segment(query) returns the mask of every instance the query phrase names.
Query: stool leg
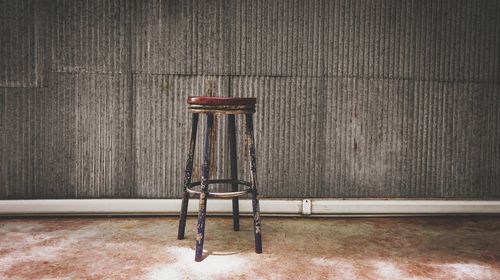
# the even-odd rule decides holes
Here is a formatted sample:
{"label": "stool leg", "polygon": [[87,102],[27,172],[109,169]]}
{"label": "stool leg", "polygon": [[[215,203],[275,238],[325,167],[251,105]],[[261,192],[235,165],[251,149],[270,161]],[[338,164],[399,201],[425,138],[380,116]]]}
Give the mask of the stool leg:
{"label": "stool leg", "polygon": [[205,227],[206,210],[208,193],[208,186],[209,172],[210,162],[211,138],[211,133],[212,135],[214,117],[213,114],[207,114],[207,124],[205,138],[203,155],[202,172],[201,185],[202,189],[200,193],[199,210],[198,214],[197,233],[195,255],[195,261],[200,262],[203,256],[203,250]]}
{"label": "stool leg", "polygon": [[[237,180],[238,176],[237,171],[237,159],[236,152],[237,154],[236,138],[235,115],[228,115],[228,123],[229,145],[230,158],[231,174],[231,180]],[[237,197],[232,199],[233,221],[233,231],[239,231],[239,201]],[[233,183],[232,186],[232,192],[238,191],[238,183]]]}
{"label": "stool leg", "polygon": [[254,135],[253,118],[252,114],[246,114],[246,134],[247,142],[249,146],[249,151],[250,157],[252,185],[252,196],[253,218],[254,229],[255,243],[255,252],[260,254],[262,251],[261,228],[259,203],[258,199],[257,184],[256,163]]}
{"label": "stool leg", "polygon": [[196,112],[192,117],[191,137],[190,142],[187,160],[185,171],[184,184],[184,190],[181,209],[179,224],[178,233],[178,239],[180,240],[184,239],[186,219],[187,217],[187,213],[189,198],[189,194],[186,190],[191,182],[193,166],[193,159],[196,141],[197,127],[199,115]]}

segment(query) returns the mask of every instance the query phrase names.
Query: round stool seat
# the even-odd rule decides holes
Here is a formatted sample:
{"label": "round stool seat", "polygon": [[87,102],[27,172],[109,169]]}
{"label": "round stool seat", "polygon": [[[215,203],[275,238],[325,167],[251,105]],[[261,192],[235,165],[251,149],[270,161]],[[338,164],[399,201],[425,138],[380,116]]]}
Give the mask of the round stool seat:
{"label": "round stool seat", "polygon": [[189,96],[186,103],[193,105],[217,106],[254,106],[256,103],[256,98],[252,98],[230,97],[222,97],[202,96]]}
{"label": "round stool seat", "polygon": [[189,110],[194,113],[203,113],[226,114],[247,114],[255,112],[256,98],[228,97],[199,96],[189,96],[187,100]]}

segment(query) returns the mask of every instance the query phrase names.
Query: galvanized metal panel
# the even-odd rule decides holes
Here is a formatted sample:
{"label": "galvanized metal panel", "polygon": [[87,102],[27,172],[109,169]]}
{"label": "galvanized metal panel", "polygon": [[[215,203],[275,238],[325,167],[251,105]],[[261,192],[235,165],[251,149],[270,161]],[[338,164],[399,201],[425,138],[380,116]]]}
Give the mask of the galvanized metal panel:
{"label": "galvanized metal panel", "polygon": [[134,195],[132,144],[132,131],[131,96],[129,76],[120,74],[108,75],[75,75],[57,75],[57,81],[63,85],[62,90],[66,91],[69,95],[74,97],[75,107],[73,108],[75,117],[74,127],[75,131],[75,138],[68,141],[74,141],[74,152],[75,166],[74,175],[75,197],[129,197]]}
{"label": "galvanized metal panel", "polygon": [[414,1],[363,1],[359,0],[353,1],[326,1],[326,6],[322,13],[324,22],[324,31],[320,36],[324,37],[325,50],[323,56],[325,60],[325,72],[326,76],[393,78],[410,78],[412,74],[412,46],[414,34],[412,27],[412,13],[414,13]]}
{"label": "galvanized metal panel", "polygon": [[193,2],[161,1],[138,2],[133,12],[135,21],[132,34],[137,52],[133,50],[135,69],[143,73],[290,76],[315,76],[397,78],[411,78],[462,81],[499,81],[499,60],[500,40],[498,19],[500,12],[499,4],[491,1],[426,1],[341,1],[235,1]]}
{"label": "galvanized metal panel", "polygon": [[414,184],[409,180],[408,160],[411,158],[408,144],[410,136],[405,128],[413,123],[410,111],[412,91],[411,83],[407,81],[347,78],[328,78],[326,85],[326,115],[325,119],[326,133],[326,141],[325,182],[323,195],[329,197],[403,197],[411,195],[410,187]]}
{"label": "galvanized metal panel", "polygon": [[[324,108],[323,79],[315,78],[273,77],[233,77],[231,81],[231,96],[253,96],[257,98],[257,112],[255,116],[255,134],[257,150],[257,168],[259,191],[263,197],[315,197],[320,196],[323,188],[324,156]],[[239,173],[242,178],[249,179],[249,161],[248,148],[244,142],[243,118],[238,118],[238,152],[241,157],[238,165],[242,167]]]}
{"label": "galvanized metal panel", "polygon": [[226,13],[229,17],[230,41],[231,74],[240,75],[288,76],[322,76],[323,40],[324,36],[322,11],[325,5],[324,1],[251,1],[241,0],[239,1],[230,1]]}
{"label": "galvanized metal panel", "polygon": [[36,52],[37,48],[35,36],[36,30],[34,16],[34,6],[32,1],[24,0],[1,0],[0,3],[0,81],[0,87],[33,87],[37,85],[36,66],[37,68],[36,57]]}
{"label": "galvanized metal panel", "polygon": [[415,1],[414,5],[413,22],[416,28],[413,46],[415,54],[415,78],[426,80],[455,81],[466,81],[499,82],[500,76],[499,70],[500,66],[499,54],[500,48],[500,3],[496,1],[470,1],[466,0],[460,1],[449,0],[437,1]]}
{"label": "galvanized metal panel", "polygon": [[2,198],[55,198],[130,197],[133,184],[131,174],[131,139],[129,102],[126,76],[51,74],[49,78],[49,88],[36,90],[18,89],[2,89],[2,145],[3,151],[1,179]]}
{"label": "galvanized metal panel", "polygon": [[447,197],[456,198],[465,196],[474,197],[482,197],[495,196],[498,192],[498,181],[492,183],[492,179],[498,178],[498,171],[493,171],[499,162],[495,159],[498,155],[491,143],[492,139],[490,128],[496,125],[495,117],[500,104],[498,100],[498,94],[493,94],[493,90],[498,86],[463,83],[456,83],[452,84],[429,82],[417,82],[415,86],[415,110],[418,115],[418,126],[415,130],[414,165],[413,173],[416,186],[421,188],[415,190],[415,196],[420,195],[432,197]]}
{"label": "galvanized metal panel", "polygon": [[[136,176],[137,190],[135,196],[140,197],[152,197],[156,198],[173,197],[178,197],[182,196],[184,172],[191,121],[191,115],[187,110],[187,96],[192,95],[207,95],[222,96],[227,95],[228,84],[227,77],[167,75],[134,75],[134,106],[135,110],[134,145],[136,161],[134,168]],[[211,178],[221,178],[228,175],[228,154],[225,121],[223,117],[217,117],[217,143],[214,147],[212,158]],[[203,116],[199,122],[193,174],[193,181],[199,181],[203,140],[205,133],[206,121]]]}
{"label": "galvanized metal panel", "polygon": [[434,198],[489,197],[498,196],[498,153],[495,147],[498,141],[497,135],[490,130],[497,125],[497,119],[499,105],[498,94],[492,94],[498,86],[463,83],[452,84],[435,82],[421,82],[331,78],[327,84],[327,134],[326,189],[330,191],[326,196],[369,197],[430,197]]}
{"label": "galvanized metal panel", "polygon": [[193,32],[196,19],[194,16],[193,5],[190,1],[171,1],[149,0],[147,1],[135,1],[131,8],[131,16],[132,24],[131,28],[132,42],[131,48],[132,58],[132,72],[137,73],[180,74],[193,74],[196,61],[195,46],[196,39]]}
{"label": "galvanized metal panel", "polygon": [[229,74],[229,67],[230,63],[228,54],[231,47],[227,31],[230,26],[228,23],[228,15],[233,11],[228,11],[226,7],[230,1],[224,0],[218,0],[214,1],[191,1],[193,17],[193,34],[196,38],[195,50],[193,60],[196,61],[196,74],[205,74],[220,75]]}
{"label": "galvanized metal panel", "polygon": [[152,0],[150,1],[137,1],[132,7],[132,68],[135,73],[180,74],[229,74],[229,51],[230,47],[229,38],[228,9],[229,1],[170,1]]}
{"label": "galvanized metal panel", "polygon": [[37,198],[75,198],[75,143],[75,96],[73,91],[67,89],[64,83],[69,84],[73,77],[62,77],[56,74],[47,76],[46,81],[49,87],[38,90],[36,98],[35,115],[34,121],[36,127],[34,131],[36,135],[35,145],[34,149],[36,154],[33,165],[37,175],[34,185],[33,196]]}
{"label": "galvanized metal panel", "polygon": [[212,2],[200,1],[140,1],[133,10],[134,20],[132,29],[134,65],[134,71],[145,73],[178,74],[239,75],[317,76],[322,74],[322,27],[321,12],[324,5],[323,1],[301,1],[279,2],[257,1],[227,1],[221,0]]}
{"label": "galvanized metal panel", "polygon": [[36,157],[34,149],[36,139],[35,128],[35,123],[36,93],[34,89],[18,88],[5,88],[0,90],[0,141],[1,151],[0,178],[0,198],[29,198],[36,197],[34,190],[35,180],[37,169],[32,165]]}
{"label": "galvanized metal panel", "polygon": [[87,1],[61,1],[57,0],[44,2],[42,9],[47,18],[48,38],[46,56],[50,57],[49,66],[50,71],[69,73],[125,73],[129,69],[130,41],[130,7],[133,1],[121,0]]}
{"label": "galvanized metal panel", "polygon": [[[74,197],[71,185],[71,175],[74,168],[73,143],[70,139],[74,136],[74,127],[72,123],[74,109],[73,96],[57,90],[51,91],[43,89],[17,89],[11,88],[2,90],[2,117],[0,121],[2,125],[2,141],[3,155],[1,167],[2,198],[20,199],[25,198],[69,198]],[[55,82],[54,89],[58,89]]]}
{"label": "galvanized metal panel", "polygon": [[130,104],[127,77],[122,75],[67,74],[57,73],[49,76],[49,89],[45,89],[40,95],[39,107],[40,115],[37,121],[39,132],[36,149],[38,155],[36,163],[39,176],[36,185],[38,198],[77,198],[112,197],[130,197],[133,190],[133,185],[131,167],[132,163],[131,152],[131,123]]}

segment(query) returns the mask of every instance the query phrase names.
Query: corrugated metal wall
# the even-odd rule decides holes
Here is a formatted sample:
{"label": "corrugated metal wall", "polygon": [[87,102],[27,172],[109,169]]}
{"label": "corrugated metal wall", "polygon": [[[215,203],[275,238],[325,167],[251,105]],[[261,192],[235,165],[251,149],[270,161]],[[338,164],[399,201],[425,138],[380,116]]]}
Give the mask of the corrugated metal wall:
{"label": "corrugated metal wall", "polygon": [[[189,121],[184,99],[189,95],[209,94],[258,97],[256,123],[260,190],[264,197],[500,198],[500,0],[424,0],[404,1],[396,0],[362,1],[358,0],[314,1],[229,0],[211,1],[110,0],[98,1],[0,0],[0,199],[40,198],[168,198],[180,196]],[[217,149],[217,167],[213,177],[228,175],[227,144],[219,143]],[[226,132],[224,118],[220,118],[218,139],[224,139]],[[239,149],[243,154],[244,144],[240,136]]]}

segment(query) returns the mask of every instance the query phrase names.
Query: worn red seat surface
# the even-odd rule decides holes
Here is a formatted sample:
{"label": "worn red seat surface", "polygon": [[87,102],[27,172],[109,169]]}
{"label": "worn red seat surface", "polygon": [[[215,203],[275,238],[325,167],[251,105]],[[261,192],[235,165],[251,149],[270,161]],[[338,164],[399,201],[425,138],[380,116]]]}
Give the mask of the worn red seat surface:
{"label": "worn red seat surface", "polygon": [[230,97],[220,97],[200,96],[189,96],[186,103],[193,105],[217,106],[251,106],[256,104],[256,98],[252,98]]}

